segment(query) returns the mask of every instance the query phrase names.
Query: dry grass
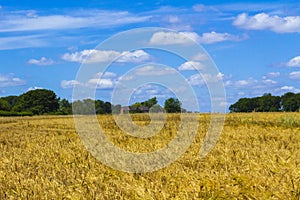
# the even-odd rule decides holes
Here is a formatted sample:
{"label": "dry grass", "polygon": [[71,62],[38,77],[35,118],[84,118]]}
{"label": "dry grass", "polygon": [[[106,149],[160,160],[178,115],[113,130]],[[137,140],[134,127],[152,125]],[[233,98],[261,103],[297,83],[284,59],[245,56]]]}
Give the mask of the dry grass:
{"label": "dry grass", "polygon": [[[223,132],[217,145],[209,155],[203,159],[198,158],[198,153],[209,123],[209,115],[200,115],[200,128],[194,142],[186,153],[179,159],[168,167],[155,172],[142,174],[131,174],[114,170],[100,163],[87,152],[75,131],[72,117],[48,117],[0,118],[0,199],[300,199],[300,113],[269,113],[265,114],[251,113],[249,114],[228,114]],[[154,150],[162,147],[172,139],[178,126],[178,117],[171,115],[164,129],[159,135],[149,139],[135,139],[122,133],[117,127],[110,116],[99,116],[99,120],[106,131],[109,138],[117,145],[130,151],[138,151]],[[134,117],[138,124],[147,124],[147,118],[138,115]]]}

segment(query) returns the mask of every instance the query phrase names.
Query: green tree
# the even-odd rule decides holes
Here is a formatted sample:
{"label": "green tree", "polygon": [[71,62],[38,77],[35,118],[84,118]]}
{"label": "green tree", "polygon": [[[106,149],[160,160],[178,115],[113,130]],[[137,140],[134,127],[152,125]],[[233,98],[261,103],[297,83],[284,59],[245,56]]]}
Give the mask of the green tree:
{"label": "green tree", "polygon": [[116,105],[112,106],[112,113],[115,114],[120,114],[121,112],[121,110],[122,106],[118,104],[119,105]]}
{"label": "green tree", "polygon": [[11,107],[9,103],[10,102],[5,101],[7,100],[1,99],[0,100],[0,111],[10,111]]}
{"label": "green tree", "polygon": [[259,103],[258,98],[241,98],[235,103],[230,106],[229,109],[232,112],[250,112],[257,111],[259,107]]}
{"label": "green tree", "polygon": [[21,112],[30,112],[36,115],[37,115],[56,112],[59,108],[59,98],[57,98],[55,93],[53,91],[44,89],[39,89],[35,90],[32,90],[25,93],[20,96],[18,101],[12,110],[14,111]]}
{"label": "green tree", "polygon": [[0,98],[1,99],[5,100],[6,101],[10,104],[10,108],[13,108],[16,104],[18,102],[19,96],[6,96],[8,97],[4,97]]}
{"label": "green tree", "polygon": [[281,97],[281,100],[282,110],[288,112],[292,112],[299,111],[300,107],[300,93],[296,94],[291,92],[289,92],[285,94]]}
{"label": "green tree", "polygon": [[72,114],[72,107],[68,100],[64,98],[65,99],[61,99],[59,102],[59,111],[63,114]]}
{"label": "green tree", "polygon": [[78,100],[72,103],[73,114],[86,115],[90,115],[95,114],[96,110],[95,112],[95,101],[91,99],[85,99],[83,100]]}
{"label": "green tree", "polygon": [[176,98],[177,99],[173,98],[170,98],[166,100],[164,106],[165,111],[168,113],[177,113],[181,112],[181,102]]}
{"label": "green tree", "polygon": [[111,114],[112,112],[112,106],[110,102],[105,102],[103,106],[104,113],[107,114]]}
{"label": "green tree", "polygon": [[153,113],[160,113],[164,112],[164,108],[158,104],[153,105],[150,109],[150,112]]}
{"label": "green tree", "polygon": [[157,104],[157,98],[155,97],[152,98],[147,100],[148,101],[142,102],[142,106],[145,106],[149,108],[149,110],[152,106]]}
{"label": "green tree", "polygon": [[278,96],[273,96],[269,93],[265,94],[261,97],[259,97],[259,106],[258,111],[261,112],[276,112],[280,111],[281,107],[281,98]]}

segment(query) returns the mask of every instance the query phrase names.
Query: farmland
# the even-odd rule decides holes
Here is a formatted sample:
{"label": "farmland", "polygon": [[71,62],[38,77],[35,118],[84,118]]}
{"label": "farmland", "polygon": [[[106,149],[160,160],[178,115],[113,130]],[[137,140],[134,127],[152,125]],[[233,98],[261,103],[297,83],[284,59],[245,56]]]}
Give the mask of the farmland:
{"label": "farmland", "polygon": [[[76,132],[72,116],[45,116],[0,118],[0,199],[300,199],[300,113],[250,113],[240,114],[227,114],[224,128],[217,145],[205,158],[199,158],[198,154],[204,137],[209,125],[210,116],[206,114],[199,114],[200,125],[193,142],[187,152],[168,167],[150,173],[128,173],[115,170],[100,163],[87,151]],[[154,151],[164,147],[176,134],[180,118],[173,114],[168,114],[166,124],[159,134],[147,139],[139,139],[124,134],[116,125],[111,115],[99,115],[98,118],[101,126],[112,143],[128,151],[139,152]],[[142,114],[135,114],[134,119],[138,125],[148,125],[149,119]]]}

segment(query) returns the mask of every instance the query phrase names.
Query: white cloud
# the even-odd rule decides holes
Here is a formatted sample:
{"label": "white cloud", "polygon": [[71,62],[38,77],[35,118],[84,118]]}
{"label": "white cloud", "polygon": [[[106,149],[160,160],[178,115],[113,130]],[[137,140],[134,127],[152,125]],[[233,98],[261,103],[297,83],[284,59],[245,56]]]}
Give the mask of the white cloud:
{"label": "white cloud", "polygon": [[0,74],[0,87],[10,87],[26,85],[26,81],[21,79],[17,77],[14,77],[14,74],[4,75]]}
{"label": "white cloud", "polygon": [[265,84],[277,84],[277,82],[271,79],[265,79],[261,81]]}
{"label": "white cloud", "polygon": [[95,87],[95,85],[97,89],[110,89],[114,87],[115,83],[115,81],[111,79],[101,78],[102,79],[95,78],[94,79],[90,79],[87,84],[92,87]]}
{"label": "white cloud", "polygon": [[106,72],[104,73],[98,73],[96,74],[91,78],[85,82],[80,82],[76,80],[65,80],[61,81],[61,86],[63,89],[67,89],[72,88],[77,85],[78,87],[78,85],[82,87],[90,88],[105,89],[110,89],[114,87],[116,80],[117,74],[116,74],[112,72]]}
{"label": "white cloud", "polygon": [[83,10],[65,14],[49,15],[40,16],[35,12],[31,11],[3,13],[4,17],[0,18],[0,32],[26,31],[41,30],[58,30],[66,29],[93,28],[102,28],[112,27],[135,23],[143,22],[149,20],[152,16],[137,16],[127,12],[121,11],[113,11],[97,10]]}
{"label": "white cloud", "polygon": [[44,89],[42,87],[34,86],[35,87],[30,87],[26,90],[28,91],[40,89]]}
{"label": "white cloud", "polygon": [[135,75],[142,76],[162,76],[172,74],[178,73],[177,72],[175,69],[171,68],[159,68],[149,65],[150,66],[146,66],[136,69],[135,71]]}
{"label": "white cloud", "polygon": [[209,56],[205,53],[203,52],[201,52],[195,55],[190,58],[192,61],[202,61],[209,60]]}
{"label": "white cloud", "polygon": [[293,58],[287,63],[288,68],[289,67],[300,67],[300,56],[297,56]]}
{"label": "white cloud", "polygon": [[266,75],[269,77],[275,78],[280,76],[280,72],[271,72]]}
{"label": "white cloud", "polygon": [[79,82],[75,80],[64,80],[62,81],[61,82],[61,86],[63,89],[67,89],[72,88],[76,85],[80,85],[80,82]]}
{"label": "white cloud", "polygon": [[16,36],[4,37],[0,37],[0,50],[6,50],[23,48],[36,47],[41,47],[50,45],[41,38],[45,36],[43,35],[32,35],[30,36]]}
{"label": "white cloud", "polygon": [[196,41],[197,41],[199,37],[197,33],[193,32],[164,32],[160,31],[162,32],[157,32],[153,34],[150,40],[150,44],[155,45],[172,45],[176,44],[183,45],[188,45],[192,44]]}
{"label": "white cloud", "polygon": [[102,63],[116,61],[114,62],[125,63],[131,62],[135,63],[142,62],[150,59],[150,55],[144,51],[142,50],[138,50],[131,52],[128,51],[120,52],[112,50],[96,50],[93,49],[89,50],[85,50],[78,52],[71,53],[67,53],[62,56],[62,59],[68,61],[72,62],[76,62],[83,63],[81,62],[90,63]]}
{"label": "white cloud", "polygon": [[197,85],[201,86],[207,84],[215,83],[223,80],[224,74],[223,74],[219,72],[219,73],[215,75],[209,74],[197,74],[193,75],[188,78],[188,82],[192,85],[197,86]]}
{"label": "white cloud", "polygon": [[99,72],[101,73],[98,73],[93,77],[98,78],[100,79],[101,78],[113,78],[117,76],[118,75],[112,72],[103,72],[105,73]]}
{"label": "white cloud", "polygon": [[300,81],[300,71],[294,71],[296,72],[292,72],[289,74],[291,79],[299,79]]}
{"label": "white cloud", "polygon": [[42,57],[40,60],[35,59],[31,59],[27,62],[30,64],[35,65],[45,66],[52,65],[54,64],[54,61],[51,59],[47,59],[46,57]]}
{"label": "white cloud", "polygon": [[199,37],[198,41],[201,43],[206,44],[210,44],[219,42],[230,41],[238,41],[242,40],[246,38],[246,36],[245,36],[242,38],[238,36],[233,35],[228,33],[217,33],[213,31],[209,33],[203,33],[201,37]]}
{"label": "white cloud", "polygon": [[205,5],[201,4],[197,4],[193,6],[193,10],[197,12],[203,12],[207,10],[207,7]]}
{"label": "white cloud", "polygon": [[171,15],[167,17],[169,18],[168,19],[169,23],[176,23],[180,22],[180,19],[177,17],[179,16]]}
{"label": "white cloud", "polygon": [[182,45],[189,45],[193,44],[197,42],[204,44],[210,44],[219,42],[230,41],[238,41],[248,38],[245,36],[241,37],[237,36],[227,33],[218,33],[213,31],[209,33],[203,33],[200,37],[197,33],[193,32],[157,32],[153,34],[150,40],[150,44],[157,45],[177,45],[175,44]]}
{"label": "white cloud", "polygon": [[189,61],[187,62],[186,62],[179,66],[178,70],[182,71],[191,70],[204,70],[205,68],[205,67],[202,63],[194,61]]}
{"label": "white cloud", "polygon": [[249,16],[245,13],[241,13],[243,14],[238,15],[236,19],[234,20],[233,25],[246,29],[251,30],[270,30],[279,33],[291,33],[295,32],[300,33],[300,16],[294,16],[280,17],[276,15],[272,16],[269,15],[265,13],[260,13],[253,16]]}
{"label": "white cloud", "polygon": [[300,89],[298,89],[293,86],[284,86],[279,89],[285,92],[290,92],[299,93],[300,91]]}
{"label": "white cloud", "polygon": [[131,62],[136,63],[137,63],[148,60],[150,59],[150,55],[149,54],[142,50],[135,50],[137,51],[130,52],[126,51],[121,53],[121,55],[116,61],[116,62],[125,63]]}

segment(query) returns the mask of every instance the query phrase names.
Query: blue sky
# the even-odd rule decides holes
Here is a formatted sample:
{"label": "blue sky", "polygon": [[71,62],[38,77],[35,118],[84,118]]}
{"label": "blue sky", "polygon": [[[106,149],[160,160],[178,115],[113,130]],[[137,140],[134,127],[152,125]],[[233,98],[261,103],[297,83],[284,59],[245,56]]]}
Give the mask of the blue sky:
{"label": "blue sky", "polygon": [[[220,71],[219,77],[210,77],[214,79],[222,79],[226,90],[226,100],[223,104],[230,105],[242,97],[251,97],[271,93],[275,95],[281,95],[287,92],[300,93],[300,4],[295,1],[249,1],[245,2],[231,1],[103,1],[96,0],[88,1],[66,1],[0,0],[0,96],[18,95],[32,89],[39,88],[51,89],[62,98],[72,99],[72,87],[77,84],[76,75],[86,55],[97,54],[101,59],[104,53],[114,53],[121,56],[125,52],[94,52],[94,48],[103,41],[120,32],[136,28],[157,27],[172,29],[178,33],[175,37],[178,42],[182,33],[187,35],[202,45]],[[137,65],[145,65],[145,70],[154,70],[145,64],[154,62],[171,66],[179,72],[183,74],[188,82],[195,90],[203,111],[210,111],[208,93],[200,80],[184,61],[164,52],[143,49],[139,51],[132,51],[128,58],[119,62],[104,73],[97,89],[97,98],[110,101],[112,91],[122,75]],[[141,101],[157,95],[161,104],[172,92],[164,88],[153,85],[146,85],[137,90],[133,101]],[[167,34],[165,38],[171,37]]]}

